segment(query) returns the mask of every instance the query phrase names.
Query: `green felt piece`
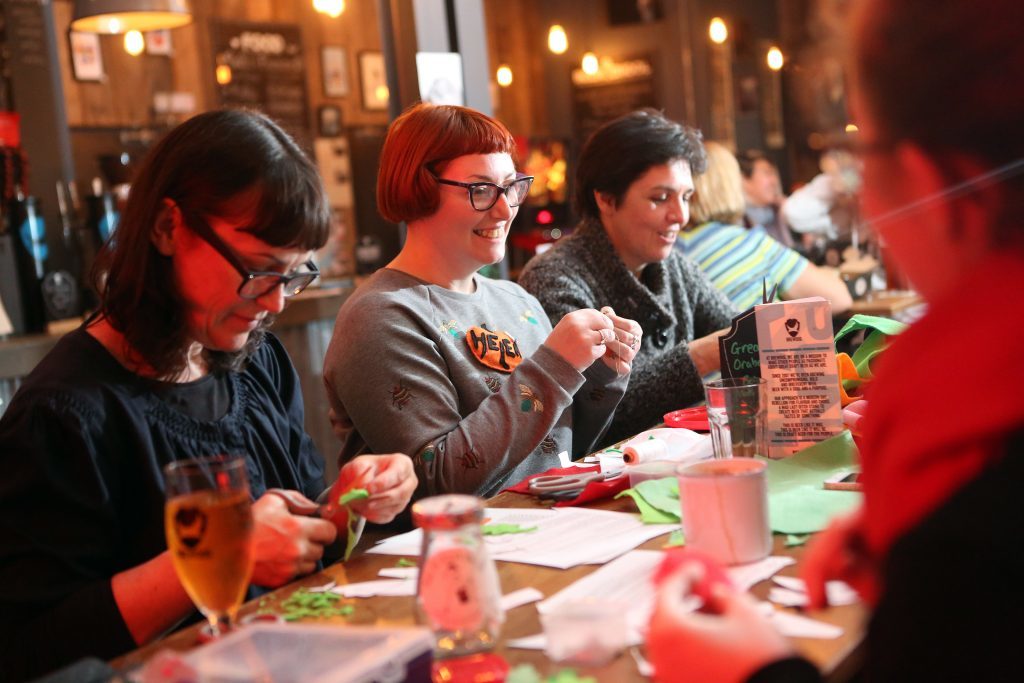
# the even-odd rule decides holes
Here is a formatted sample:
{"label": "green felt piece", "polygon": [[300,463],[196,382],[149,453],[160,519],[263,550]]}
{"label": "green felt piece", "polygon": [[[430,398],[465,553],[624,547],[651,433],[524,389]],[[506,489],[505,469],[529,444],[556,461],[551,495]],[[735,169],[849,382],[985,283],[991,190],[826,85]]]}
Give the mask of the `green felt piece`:
{"label": "green felt piece", "polygon": [[809,534],[788,534],[784,543],[785,547],[796,547],[805,544],[809,539],[811,535]]}
{"label": "green felt piece", "polygon": [[671,533],[666,543],[661,547],[668,548],[685,546],[685,537],[681,528],[672,532]]}
{"label": "green felt piece", "polygon": [[482,533],[486,536],[490,536],[514,534],[534,532],[539,528],[535,526],[529,527],[524,527],[518,524],[497,523],[495,524],[489,524],[482,526]]}
{"label": "green felt piece", "polygon": [[626,490],[617,494],[616,498],[624,496],[628,496],[632,498],[639,509],[643,523],[648,524],[668,524],[675,523],[680,521],[680,516],[678,511],[674,514],[662,510],[653,506],[635,488]]}
{"label": "green felt piece", "polygon": [[869,329],[877,331],[884,335],[897,335],[906,329],[907,325],[903,323],[887,318],[862,314],[858,314],[851,317],[834,337],[836,341],[840,340],[848,334],[861,329]]}
{"label": "green felt piece", "polygon": [[[326,618],[340,616],[350,616],[354,611],[354,606],[346,604],[340,604],[341,596],[331,592],[311,592],[304,588],[299,588],[280,604],[280,616],[288,622],[309,618]],[[267,612],[272,610],[267,609],[260,612]]]}
{"label": "green felt piece", "polygon": [[768,461],[767,476],[770,524],[773,532],[789,534],[806,534],[822,530],[833,517],[846,513],[861,503],[861,492],[824,490],[823,484],[826,479],[841,472],[846,473],[856,468],[858,453],[849,430],[784,459]]}
{"label": "green felt piece", "polygon": [[395,565],[398,567],[417,567],[417,562],[413,561],[406,558],[400,558]]}
{"label": "green felt piece", "polygon": [[370,496],[366,489],[358,488],[353,488],[343,494],[339,497],[338,504],[344,506],[345,506],[354,501],[366,499]]}

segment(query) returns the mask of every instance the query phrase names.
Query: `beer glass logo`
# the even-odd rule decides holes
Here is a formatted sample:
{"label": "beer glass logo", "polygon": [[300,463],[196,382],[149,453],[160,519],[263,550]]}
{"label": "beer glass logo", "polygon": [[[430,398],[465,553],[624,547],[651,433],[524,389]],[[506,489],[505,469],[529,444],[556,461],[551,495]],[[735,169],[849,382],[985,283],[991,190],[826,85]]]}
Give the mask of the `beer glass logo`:
{"label": "beer glass logo", "polygon": [[174,522],[176,533],[181,543],[189,553],[195,552],[202,539],[207,527],[207,517],[204,512],[196,508],[182,507],[175,513]]}
{"label": "beer glass logo", "polygon": [[787,331],[790,337],[796,337],[799,333],[801,325],[798,319],[791,318],[786,320],[784,324]]}

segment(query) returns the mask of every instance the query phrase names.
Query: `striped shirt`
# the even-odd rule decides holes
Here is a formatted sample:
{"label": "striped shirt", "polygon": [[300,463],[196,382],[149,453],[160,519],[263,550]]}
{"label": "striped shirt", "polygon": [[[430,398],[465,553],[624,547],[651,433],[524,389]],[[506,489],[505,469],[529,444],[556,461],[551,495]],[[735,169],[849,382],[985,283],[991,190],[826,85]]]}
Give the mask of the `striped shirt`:
{"label": "striped shirt", "polygon": [[675,245],[697,263],[713,283],[722,290],[739,311],[745,310],[762,301],[762,281],[766,280],[768,292],[777,283],[779,293],[784,293],[790,288],[809,263],[804,257],[770,237],[761,226],[749,229],[717,222],[710,222],[680,233]]}

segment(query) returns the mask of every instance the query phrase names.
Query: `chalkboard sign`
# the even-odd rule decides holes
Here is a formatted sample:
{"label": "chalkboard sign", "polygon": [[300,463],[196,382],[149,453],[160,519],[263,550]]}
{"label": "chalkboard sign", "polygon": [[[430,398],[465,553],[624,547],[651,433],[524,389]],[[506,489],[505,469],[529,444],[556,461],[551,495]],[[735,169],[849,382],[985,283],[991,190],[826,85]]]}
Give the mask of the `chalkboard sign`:
{"label": "chalkboard sign", "polygon": [[617,117],[638,109],[648,107],[659,108],[655,91],[652,61],[646,57],[638,57],[617,62],[606,59],[600,63],[596,72],[589,74],[577,67],[572,72],[574,118],[577,140],[582,143],[601,125]]}
{"label": "chalkboard sign", "polygon": [[729,332],[719,337],[719,341],[721,365],[721,373],[724,378],[737,378],[745,376],[761,377],[759,346],[754,307],[733,319],[731,328]]}
{"label": "chalkboard sign", "polygon": [[211,39],[217,72],[217,92],[221,106],[258,109],[274,119],[294,137],[305,149],[311,149],[305,67],[300,28],[296,25],[214,21],[211,25]]}

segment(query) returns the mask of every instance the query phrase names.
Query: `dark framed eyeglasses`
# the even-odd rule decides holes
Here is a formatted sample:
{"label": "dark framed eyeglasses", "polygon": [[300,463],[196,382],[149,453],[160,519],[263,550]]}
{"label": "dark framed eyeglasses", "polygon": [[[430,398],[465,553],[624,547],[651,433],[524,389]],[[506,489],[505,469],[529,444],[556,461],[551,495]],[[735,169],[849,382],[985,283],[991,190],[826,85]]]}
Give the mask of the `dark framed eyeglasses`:
{"label": "dark framed eyeglasses", "polygon": [[307,261],[303,266],[307,271],[288,274],[283,274],[271,271],[249,271],[234,251],[222,240],[202,217],[195,213],[182,211],[187,226],[198,236],[217,251],[238,273],[243,279],[237,290],[238,295],[246,299],[258,299],[282,285],[284,298],[294,297],[308,287],[320,274],[314,261]]}
{"label": "dark framed eyeglasses", "polygon": [[510,207],[518,207],[526,200],[534,177],[520,174],[507,186],[502,186],[489,182],[481,182],[467,183],[441,178],[431,171],[438,183],[465,188],[468,193],[471,204],[476,211],[486,211],[491,209],[503,193],[506,197]]}

